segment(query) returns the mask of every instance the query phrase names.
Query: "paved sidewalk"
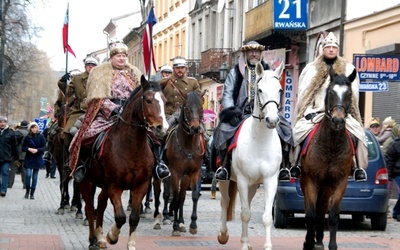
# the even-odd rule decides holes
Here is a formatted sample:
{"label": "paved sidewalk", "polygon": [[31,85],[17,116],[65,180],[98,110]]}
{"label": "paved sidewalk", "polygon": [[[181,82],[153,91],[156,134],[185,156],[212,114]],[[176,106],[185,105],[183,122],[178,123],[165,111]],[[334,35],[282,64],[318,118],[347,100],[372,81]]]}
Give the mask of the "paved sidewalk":
{"label": "paved sidewalk", "polygon": [[[35,195],[35,200],[25,199],[19,174],[16,178],[14,187],[8,190],[6,197],[0,197],[0,250],[15,250],[64,249],[68,250],[79,249],[87,249],[88,243],[88,228],[82,225],[82,220],[75,219],[75,212],[68,211],[63,215],[56,214],[59,203],[59,179],[45,179],[45,171],[40,171],[38,185]],[[162,230],[152,230],[153,222],[152,215],[148,214],[140,221],[137,232],[138,236],[137,249],[149,250],[158,249],[168,250],[187,249],[195,250],[212,249],[240,249],[241,224],[240,219],[240,205],[238,201],[236,208],[236,220],[227,224],[231,237],[226,245],[220,245],[217,240],[217,236],[220,225],[219,220],[220,213],[219,200],[219,192],[215,200],[210,199],[210,191],[203,190],[198,206],[198,232],[195,236],[187,232],[180,237],[171,237],[172,225],[162,226]],[[400,249],[400,237],[399,222],[388,218],[388,226],[386,231],[371,231],[368,218],[365,223],[356,226],[349,220],[341,220],[341,228],[338,233],[337,239],[340,249],[387,249],[396,250]],[[278,229],[272,228],[272,242],[275,249],[302,249],[305,233],[304,222],[299,218],[294,225],[287,229]],[[265,231],[262,224],[263,202],[263,189],[259,189],[252,204],[252,218],[249,225],[249,232],[250,242],[254,249],[263,249]],[[108,245],[108,249],[126,249],[129,227],[128,223],[122,227],[119,242],[115,245]],[[104,234],[106,234],[113,224],[113,208],[110,202],[105,214],[104,225]],[[185,223],[187,228],[190,222],[191,202],[190,192],[188,192],[185,207]],[[123,202],[125,208],[128,201],[128,191],[123,193]],[[330,233],[326,230],[324,241],[326,248]],[[151,203],[152,209],[155,204]]]}

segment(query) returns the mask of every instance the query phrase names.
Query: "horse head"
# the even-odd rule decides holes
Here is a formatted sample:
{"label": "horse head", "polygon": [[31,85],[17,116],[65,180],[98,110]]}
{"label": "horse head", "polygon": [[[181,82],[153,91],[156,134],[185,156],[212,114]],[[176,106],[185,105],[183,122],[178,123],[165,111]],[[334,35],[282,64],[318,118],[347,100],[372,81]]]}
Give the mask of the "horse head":
{"label": "horse head", "polygon": [[353,94],[351,85],[356,77],[357,73],[356,68],[348,77],[343,74],[339,75],[334,72],[332,68],[329,72],[330,77],[331,81],[326,91],[325,102],[325,115],[330,119],[332,128],[335,130],[341,130],[345,128],[345,119],[349,113],[351,113],[352,102],[352,98]]}
{"label": "horse head", "polygon": [[266,70],[262,72],[260,70],[264,69],[257,69],[258,73],[262,75],[258,80],[256,85],[254,105],[254,110],[252,116],[260,121],[263,120],[265,121],[268,128],[272,129],[276,127],[279,122],[278,110],[280,106],[281,100],[282,91],[282,87],[280,83],[281,76],[284,68],[284,62],[282,62],[278,68],[274,70]]}
{"label": "horse head", "polygon": [[180,125],[182,125],[187,134],[197,134],[200,132],[200,128],[201,122],[203,118],[203,108],[202,104],[203,102],[202,97],[205,92],[201,96],[198,92],[192,91],[187,94],[186,98],[182,104],[181,112],[179,122]]}

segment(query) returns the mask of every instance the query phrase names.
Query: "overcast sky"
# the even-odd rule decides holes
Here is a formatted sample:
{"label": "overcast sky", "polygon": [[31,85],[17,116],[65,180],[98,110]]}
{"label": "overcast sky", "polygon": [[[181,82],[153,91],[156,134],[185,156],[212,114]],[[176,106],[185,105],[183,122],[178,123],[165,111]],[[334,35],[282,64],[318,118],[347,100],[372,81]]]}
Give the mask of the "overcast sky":
{"label": "overcast sky", "polygon": [[[140,4],[139,0],[115,0],[111,1],[95,0],[36,0],[37,3],[32,10],[31,15],[33,20],[37,25],[41,26],[45,29],[40,33],[41,37],[38,38],[36,43],[39,48],[47,53],[51,60],[50,65],[55,70],[64,71],[66,66],[66,58],[63,52],[62,39],[62,29],[67,8],[67,4],[69,1],[69,43],[78,58],[73,57],[70,53],[68,56],[68,70],[77,69],[84,71],[83,60],[88,53],[106,48],[107,42],[107,36],[102,32],[110,21],[110,19],[116,17],[140,10]],[[136,23],[132,25],[131,29],[137,27]],[[139,13],[136,18],[141,19],[141,15]],[[126,28],[126,35],[130,30]]]}

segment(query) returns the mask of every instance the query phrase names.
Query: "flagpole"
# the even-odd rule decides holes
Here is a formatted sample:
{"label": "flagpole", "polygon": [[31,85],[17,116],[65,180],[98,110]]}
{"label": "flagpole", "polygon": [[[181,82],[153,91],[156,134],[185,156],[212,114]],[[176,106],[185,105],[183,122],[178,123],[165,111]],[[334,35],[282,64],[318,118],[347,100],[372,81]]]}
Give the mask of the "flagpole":
{"label": "flagpole", "polygon": [[[66,54],[66,61],[65,74],[69,73],[68,72],[68,49],[65,54]],[[67,12],[68,26],[69,24],[69,2],[67,2]],[[68,46],[69,42],[68,44],[68,40],[69,26],[68,29],[66,33],[66,43]],[[65,47],[64,50],[66,49]]]}

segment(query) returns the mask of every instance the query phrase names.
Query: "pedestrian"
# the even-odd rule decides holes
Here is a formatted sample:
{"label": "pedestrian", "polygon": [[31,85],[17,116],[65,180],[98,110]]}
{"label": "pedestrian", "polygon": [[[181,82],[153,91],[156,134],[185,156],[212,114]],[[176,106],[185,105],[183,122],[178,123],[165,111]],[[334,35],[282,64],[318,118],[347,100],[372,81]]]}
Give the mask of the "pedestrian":
{"label": "pedestrian", "polygon": [[[385,156],[386,165],[388,172],[390,181],[395,181],[399,187],[400,185],[400,136],[398,136],[393,139],[393,140],[390,144],[387,149],[387,152]],[[398,194],[398,198],[396,203],[392,211],[392,217],[398,221],[400,221],[400,194]],[[400,128],[399,126],[397,133],[399,135],[400,133]]]}
{"label": "pedestrian", "polygon": [[0,176],[1,174],[0,182],[1,180],[0,187],[0,197],[5,197],[7,193],[8,184],[8,180],[9,170],[11,162],[19,159],[18,147],[17,142],[14,131],[7,125],[7,117],[3,116],[0,116]]}
{"label": "pedestrian", "polygon": [[37,122],[31,122],[28,127],[28,134],[24,138],[22,145],[22,151],[26,152],[24,166],[26,170],[26,192],[24,198],[28,199],[30,194],[30,199],[34,199],[34,194],[36,189],[39,170],[43,167],[43,154],[46,149],[46,141],[43,135],[39,132],[39,128]]}
{"label": "pedestrian", "polygon": [[[99,133],[113,126],[116,122],[125,102],[130,96],[133,90],[140,84],[141,72],[137,67],[130,65],[127,61],[128,48],[122,40],[116,39],[112,39],[109,44],[110,61],[103,63],[92,69],[87,82],[87,97],[86,101],[87,109],[93,111],[89,113],[85,113],[85,117],[81,128],[73,138],[69,149],[70,153],[70,159],[69,163],[76,182],[80,182],[83,178],[86,172],[85,164],[76,167],[76,166],[81,149],[89,150],[97,137]],[[166,174],[170,175],[168,170],[156,168],[155,172],[157,172],[161,178]]]}
{"label": "pedestrian", "polygon": [[386,140],[391,137],[392,133],[392,128],[396,125],[396,121],[390,116],[388,117],[384,118],[386,119],[382,122],[382,128],[378,135],[376,137],[381,146],[382,145],[383,145]]}
{"label": "pedestrian", "polygon": [[21,180],[23,184],[23,188],[25,189],[26,172],[24,166],[23,168],[25,156],[26,153],[22,151],[22,142],[24,138],[28,133],[28,128],[29,122],[26,120],[22,120],[20,124],[15,131],[15,135],[17,140],[19,155],[19,159],[13,162],[10,169],[8,183],[8,188],[12,188],[14,184],[15,178],[16,173],[19,172],[21,176]]}
{"label": "pedestrian", "polygon": [[[329,71],[333,70],[335,74],[342,74],[349,76],[355,68],[354,66],[338,55],[339,51],[339,41],[331,31],[324,40],[322,45],[323,53],[312,62],[306,65],[299,78],[298,97],[298,102],[296,106],[297,114],[294,121],[293,132],[293,136],[295,149],[292,156],[292,160],[295,164],[291,171],[292,177],[297,177],[301,174],[300,157],[301,145],[316,124],[320,122],[325,115],[325,106],[324,99],[326,94],[326,90],[330,82]],[[364,181],[368,178],[364,169],[368,166],[368,152],[364,129],[362,125],[360,112],[358,107],[359,99],[359,79],[358,75],[351,85],[353,94],[351,112],[348,113],[346,119],[346,128],[356,139],[356,146],[355,169],[352,177],[357,181]]]}
{"label": "pedestrian", "polygon": [[378,137],[381,130],[380,121],[380,119],[378,118],[371,118],[371,120],[369,122],[369,129],[373,135],[377,138]]}

